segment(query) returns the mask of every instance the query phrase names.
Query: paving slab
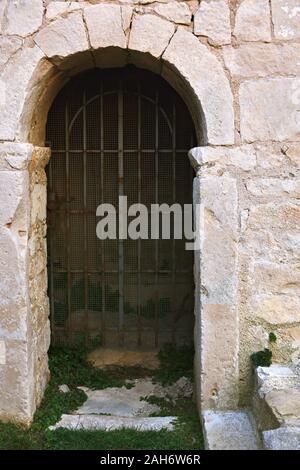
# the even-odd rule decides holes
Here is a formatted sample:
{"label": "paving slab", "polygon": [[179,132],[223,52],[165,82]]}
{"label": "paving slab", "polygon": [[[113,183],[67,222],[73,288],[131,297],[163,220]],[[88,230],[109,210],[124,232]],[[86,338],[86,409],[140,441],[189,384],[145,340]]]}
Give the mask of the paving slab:
{"label": "paving slab", "polygon": [[151,404],[141,398],[155,394],[156,385],[152,383],[151,379],[142,379],[133,381],[135,385],[131,388],[127,388],[124,386],[120,388],[116,387],[108,388],[101,390],[91,390],[84,388],[87,398],[86,402],[81,407],[77,409],[75,413],[80,415],[91,414],[107,414],[115,416],[129,417],[142,416],[148,416],[153,413],[159,412],[160,409],[157,405]]}
{"label": "paving slab", "polygon": [[255,450],[259,449],[259,445],[256,433],[249,414],[247,411],[220,411],[208,410],[203,412],[203,427],[206,449],[211,450]]}
{"label": "paving slab", "polygon": [[262,434],[263,443],[265,450],[300,450],[300,428],[294,427],[296,428],[288,427],[280,427],[280,428],[273,430],[264,431]]}
{"label": "paving slab", "polygon": [[[89,430],[105,430],[107,431],[126,428],[142,431],[158,431],[162,429],[173,430],[173,425],[177,418],[172,416],[167,417],[163,416],[159,417],[160,408],[158,405],[147,402],[145,398],[151,396],[161,397],[172,401],[179,397],[191,397],[193,390],[192,382],[187,377],[182,377],[172,385],[164,387],[157,383],[153,383],[151,378],[144,378],[128,381],[128,386],[119,387],[112,387],[101,390],[92,390],[84,386],[79,387],[87,396],[87,400],[74,413],[62,415],[61,419],[53,426],[48,427],[51,431],[61,427],[73,430],[84,429]],[[154,412],[157,416],[153,416]]]}
{"label": "paving slab", "polygon": [[58,423],[48,428],[51,430],[55,430],[59,428],[65,428],[71,430],[94,430],[111,431],[123,429],[131,429],[139,431],[159,431],[163,429],[170,431],[172,431],[177,418],[172,416],[162,417],[134,417],[134,418],[115,416],[105,416],[89,414],[83,415],[75,414],[73,415],[63,415]]}

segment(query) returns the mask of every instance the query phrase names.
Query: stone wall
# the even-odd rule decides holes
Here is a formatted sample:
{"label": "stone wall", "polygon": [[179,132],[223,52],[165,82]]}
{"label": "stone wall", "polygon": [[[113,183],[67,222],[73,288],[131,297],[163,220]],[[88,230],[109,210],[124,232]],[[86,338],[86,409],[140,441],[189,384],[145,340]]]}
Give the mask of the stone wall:
{"label": "stone wall", "polygon": [[[48,157],[45,150],[33,149],[32,145],[43,146],[47,111],[56,94],[70,76],[93,66],[121,66],[131,62],[163,75],[186,101],[195,122],[201,153],[201,161],[196,162],[195,198],[202,203],[202,259],[196,258],[196,343],[200,400],[203,407],[234,407],[246,403],[251,383],[250,353],[271,346],[275,361],[299,361],[300,353],[300,204],[300,0],[188,0],[103,0],[80,1],[0,0],[0,241],[0,414],[2,418],[28,422],[41,398],[48,375],[46,352],[49,344],[48,306],[46,294],[45,207],[45,177],[43,167]],[[269,332],[276,333],[277,341],[270,346],[268,339]]]}
{"label": "stone wall", "polygon": [[47,351],[49,347],[50,331],[48,324],[49,312],[47,294],[46,259],[45,237],[46,233],[46,180],[43,168],[50,155],[49,149],[38,149],[29,144],[9,143],[0,143],[0,178],[1,198],[0,221],[1,278],[0,287],[0,342],[1,348],[0,367],[1,387],[0,414],[2,420],[14,420],[26,425],[31,421],[34,412],[42,397],[49,375],[48,370]]}

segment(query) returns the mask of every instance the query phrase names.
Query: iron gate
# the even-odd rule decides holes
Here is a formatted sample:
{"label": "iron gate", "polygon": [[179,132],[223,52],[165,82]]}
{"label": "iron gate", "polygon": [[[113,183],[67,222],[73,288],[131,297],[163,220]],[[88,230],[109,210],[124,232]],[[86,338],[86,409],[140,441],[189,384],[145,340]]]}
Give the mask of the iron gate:
{"label": "iron gate", "polygon": [[128,196],[128,206],[134,203],[143,203],[149,208],[152,203],[192,203],[192,172],[186,153],[194,144],[194,128],[187,108],[171,87],[162,79],[154,74],[131,67],[122,69],[89,71],[70,81],[58,95],[49,113],[47,128],[47,142],[52,148],[52,157],[47,169],[48,181],[48,254],[49,294],[51,309],[52,343],[69,343],[83,339],[87,341],[98,335],[105,345],[122,345],[127,348],[141,346],[146,349],[156,348],[167,342],[184,343],[192,341],[193,319],[193,254],[184,248],[184,240],[99,240],[96,235],[96,207],[102,203],[109,203],[117,207],[119,194]]}

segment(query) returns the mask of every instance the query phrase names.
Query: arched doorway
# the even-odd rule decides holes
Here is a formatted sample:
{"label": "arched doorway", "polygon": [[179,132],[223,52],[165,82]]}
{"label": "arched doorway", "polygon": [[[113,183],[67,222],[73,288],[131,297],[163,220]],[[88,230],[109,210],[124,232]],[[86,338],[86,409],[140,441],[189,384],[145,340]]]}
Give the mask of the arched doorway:
{"label": "arched doorway", "polygon": [[188,111],[182,100],[162,78],[146,71],[130,66],[123,69],[91,70],[70,81],[56,98],[49,113],[47,128],[47,141],[53,151],[48,170],[48,268],[52,331],[52,342],[57,343],[72,343],[83,339],[87,341],[99,336],[102,344],[112,346],[119,345],[129,348],[140,347],[148,349],[160,347],[165,343],[181,344],[191,342],[194,323],[193,306],[194,291],[193,276],[193,253],[185,250],[185,241],[173,239],[154,239],[99,240],[96,235],[96,209],[99,204],[108,203],[118,208],[118,197],[126,195],[128,205],[142,203],[150,210],[150,204],[192,204],[192,170],[186,154],[194,144],[194,127]]}

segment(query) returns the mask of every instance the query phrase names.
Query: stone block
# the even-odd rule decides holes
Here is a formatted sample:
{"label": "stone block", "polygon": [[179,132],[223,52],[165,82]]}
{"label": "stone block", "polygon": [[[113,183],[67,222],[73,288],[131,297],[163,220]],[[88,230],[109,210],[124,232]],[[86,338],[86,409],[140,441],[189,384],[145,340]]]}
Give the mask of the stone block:
{"label": "stone block", "polygon": [[299,0],[271,0],[272,17],[272,21],[274,26],[274,34],[276,39],[281,39],[285,40],[298,39],[300,38],[300,29],[299,25],[300,21],[300,4]]}
{"label": "stone block", "polygon": [[84,15],[89,35],[91,45],[93,49],[103,48],[111,46],[115,47],[126,48],[126,40],[125,33],[123,29],[121,10],[121,7],[117,5],[107,4],[100,4],[88,7],[84,9]]}
{"label": "stone block", "polygon": [[246,222],[246,229],[243,235],[243,245],[248,257],[252,256],[253,258],[275,263],[298,263],[300,260],[300,238],[299,234],[300,214],[300,206],[288,203],[284,204],[274,203],[267,203],[254,206],[250,206],[248,218]]}
{"label": "stone block", "polygon": [[207,37],[210,43],[214,45],[222,45],[231,43],[231,35],[230,12],[229,6],[227,0],[211,0],[213,1],[202,0],[199,8],[194,17],[194,33],[195,35]]}
{"label": "stone block", "polygon": [[73,11],[77,10],[81,8],[81,4],[76,2],[51,1],[47,6],[46,13],[46,19],[51,20],[52,20],[59,16],[63,14],[69,13]]}
{"label": "stone block", "polygon": [[298,179],[263,178],[259,178],[250,180],[246,183],[247,190],[253,195],[256,196],[278,198],[293,198],[300,199],[300,180]]}
{"label": "stone block", "polygon": [[7,5],[3,16],[2,25],[2,31],[9,35],[17,35],[23,37],[30,35],[37,31],[41,25],[44,11],[43,4],[43,0],[30,0],[30,6],[28,1],[10,1],[6,2]]}
{"label": "stone block", "polygon": [[224,304],[206,304],[202,305],[201,315],[201,397],[202,409],[212,408],[221,409],[225,409],[236,408],[238,401],[238,359],[239,337],[237,311],[235,307]]}
{"label": "stone block", "polygon": [[10,229],[13,224],[17,224],[18,230],[26,231],[28,228],[28,219],[29,205],[28,194],[27,194],[29,186],[28,173],[25,171],[0,171],[1,202],[0,209],[0,228],[5,228]]}
{"label": "stone block", "polygon": [[6,364],[0,367],[0,392],[1,396],[0,409],[0,416],[3,421],[8,421],[17,422],[28,426],[32,418],[33,408],[33,398],[30,394],[30,388],[32,379],[28,365],[28,347],[25,341],[6,340]]}
{"label": "stone block", "polygon": [[64,18],[60,18],[50,23],[38,32],[34,39],[35,42],[48,58],[51,58],[56,64],[60,64],[65,59],[69,60],[74,54],[89,50],[89,46],[85,28],[81,12],[75,12]]}
{"label": "stone block", "polygon": [[268,230],[271,226],[275,236],[277,230],[288,232],[290,230],[298,230],[300,222],[300,205],[289,203],[278,204],[268,203],[267,204],[263,204],[251,206],[250,209],[248,223],[249,228],[258,231],[262,229]]}
{"label": "stone block", "polygon": [[159,58],[163,53],[167,47],[172,36],[175,30],[174,26],[171,22],[153,15],[147,14],[142,16],[138,15],[134,16],[129,41],[129,49],[151,54],[153,57]]}
{"label": "stone block", "polygon": [[251,419],[248,413],[244,411],[218,411],[208,410],[203,413],[203,422],[205,441],[205,446],[206,450],[256,450],[259,448],[255,431],[253,427]]}
{"label": "stone block", "polygon": [[255,288],[256,292],[265,293],[274,293],[288,295],[300,295],[300,272],[298,263],[294,264],[290,262],[285,264],[279,263],[272,263],[260,260],[254,262],[253,266],[253,270],[251,270],[251,276],[255,281]]}
{"label": "stone block", "polygon": [[0,70],[10,58],[22,45],[24,41],[20,38],[14,36],[12,37],[0,36]]}
{"label": "stone block", "polygon": [[275,74],[282,75],[300,75],[300,63],[298,60],[300,53],[300,44],[296,43],[270,44],[252,44],[243,44],[238,47],[224,47],[222,51],[225,63],[231,74],[236,77],[245,77],[249,78],[258,77],[264,77]]}
{"label": "stone block", "polygon": [[286,295],[258,295],[254,297],[253,304],[253,312],[255,312],[255,317],[265,321],[271,325],[285,325],[293,323],[300,322],[300,301],[299,297],[292,296]]}
{"label": "stone block", "polygon": [[5,143],[0,143],[0,170],[23,170],[27,169],[32,155],[33,146],[31,144],[15,143],[7,142]]}
{"label": "stone block", "polygon": [[263,432],[262,434],[264,449],[269,450],[300,450],[300,428],[296,427],[280,427],[280,428]]}
{"label": "stone block", "polygon": [[284,152],[288,159],[290,160],[291,164],[297,168],[300,168],[300,143],[290,143],[284,147]]}
{"label": "stone block", "polygon": [[158,4],[153,7],[154,11],[161,16],[165,17],[168,20],[175,23],[188,25],[191,21],[191,12],[187,4],[184,2],[176,3],[178,2],[172,2],[168,3],[162,3]]}
{"label": "stone block", "polygon": [[241,123],[241,132],[242,140],[247,142],[273,140],[275,141],[290,140],[300,141],[300,120],[299,109],[300,101],[299,97],[300,83],[300,78],[269,78],[267,79],[253,80],[245,82],[240,86],[239,96]]}
{"label": "stone block", "polygon": [[203,165],[210,168],[216,165],[218,170],[230,166],[236,167],[245,171],[249,171],[254,169],[256,165],[256,151],[251,144],[232,148],[225,147],[214,147],[210,146],[196,147],[189,152],[191,163],[195,170],[201,172],[200,167]]}
{"label": "stone block", "polygon": [[168,416],[164,417],[138,417],[132,418],[116,416],[104,416],[94,415],[63,415],[60,421],[56,425],[48,427],[51,430],[55,430],[59,428],[64,428],[72,430],[76,429],[85,430],[93,430],[112,431],[124,429],[132,429],[141,432],[152,431],[159,431],[163,429],[170,431],[174,430],[174,424],[177,418]]}
{"label": "stone block", "polygon": [[187,82],[194,92],[198,99],[198,103],[202,108],[206,119],[207,137],[208,143],[214,145],[229,145],[234,143],[234,123],[233,102],[231,90],[228,81],[221,64],[205,45],[201,44],[194,35],[182,29],[178,29],[163,55],[163,59],[173,68],[175,68]]}
{"label": "stone block", "polygon": [[47,193],[46,185],[42,184],[35,184],[30,196],[31,202],[31,224],[33,225],[37,220],[44,221],[46,220]]}
{"label": "stone block", "polygon": [[265,400],[268,405],[271,409],[276,418],[281,425],[290,426],[300,426],[300,390],[289,388],[278,390],[274,389],[265,394]]}
{"label": "stone block", "polygon": [[234,34],[239,40],[246,41],[263,41],[267,42],[271,41],[271,25],[269,1],[267,0],[243,0],[239,5],[236,13]]}
{"label": "stone block", "polygon": [[[2,98],[0,105],[1,118],[0,123],[0,139],[6,141],[14,140],[16,136],[18,127],[20,124],[20,118],[22,110],[28,91],[28,84],[33,76],[38,65],[44,59],[44,55],[40,48],[36,46],[26,48],[17,52],[16,54],[4,68],[0,76],[0,89],[2,84],[4,84]],[[10,79],[14,76],[14,80]]]}

